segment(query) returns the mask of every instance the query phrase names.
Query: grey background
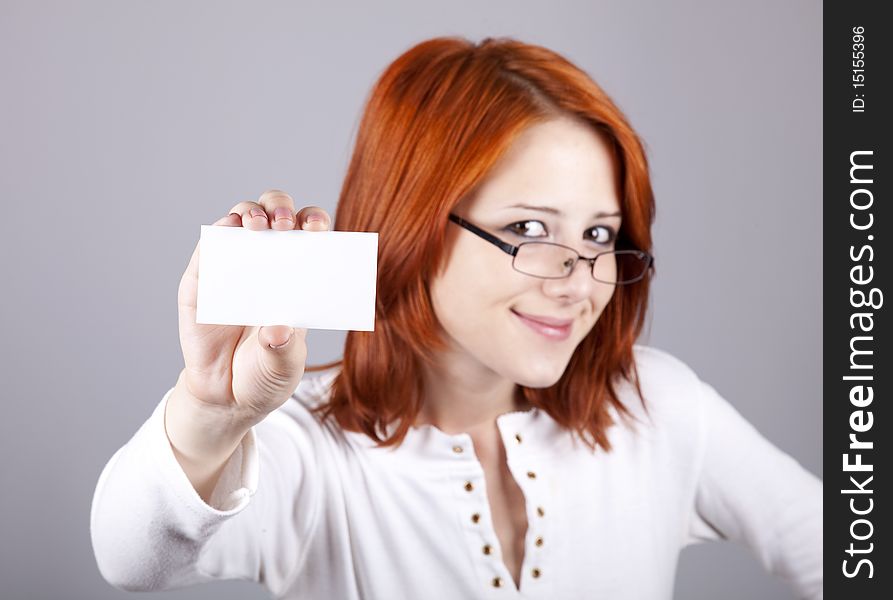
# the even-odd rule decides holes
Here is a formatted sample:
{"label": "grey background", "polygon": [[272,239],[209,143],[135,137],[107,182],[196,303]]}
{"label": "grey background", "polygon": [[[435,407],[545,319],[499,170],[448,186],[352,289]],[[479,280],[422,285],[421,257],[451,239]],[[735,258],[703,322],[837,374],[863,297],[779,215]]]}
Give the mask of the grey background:
{"label": "grey background", "polygon": [[[137,430],[181,370],[175,292],[200,230],[241,200],[255,199],[267,188],[284,188],[303,204],[318,204],[333,214],[364,98],[381,69],[416,42],[437,35],[506,35],[554,48],[588,71],[620,105],[648,146],[658,206],[655,250],[658,268],[649,330],[641,341],[676,354],[712,384],[768,438],[820,477],[822,448],[821,329],[822,10],[819,2],[648,1],[451,2],[34,2],[1,0],[0,5],[0,190],[5,216],[2,244],[3,417],[0,421],[3,477],[0,594],[5,598],[123,598],[129,595],[106,585],[97,571],[89,538],[89,508],[98,475],[111,454]],[[712,543],[682,551],[675,598],[792,598],[792,593],[741,546]],[[256,584],[228,581],[141,598],[267,598]],[[313,365],[340,356],[344,332],[311,331],[308,340]]]}

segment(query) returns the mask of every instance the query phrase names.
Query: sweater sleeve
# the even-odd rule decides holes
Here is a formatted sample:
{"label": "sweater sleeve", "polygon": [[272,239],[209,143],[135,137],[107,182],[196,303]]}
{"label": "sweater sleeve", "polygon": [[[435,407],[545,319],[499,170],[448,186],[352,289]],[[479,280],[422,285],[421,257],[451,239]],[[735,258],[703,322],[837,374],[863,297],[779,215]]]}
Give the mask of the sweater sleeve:
{"label": "sweater sleeve", "polygon": [[815,600],[823,597],[823,507],[822,482],[790,456],[772,444],[747,421],[711,386],[699,380],[700,460],[701,464],[695,495],[695,504],[685,545],[701,541],[726,539],[744,543],[756,556],[765,569],[786,581],[800,598]]}
{"label": "sweater sleeve", "polygon": [[173,389],[166,393],[149,418],[126,444],[116,451],[102,470],[93,497],[90,519],[91,540],[98,567],[106,582],[126,591],[152,591],[173,589],[218,579],[244,579],[262,583],[273,593],[283,588],[296,571],[311,534],[319,504],[318,470],[307,434],[292,420],[276,411],[250,430],[227,462],[207,504],[200,498],[174,455],[164,425],[165,407]]}

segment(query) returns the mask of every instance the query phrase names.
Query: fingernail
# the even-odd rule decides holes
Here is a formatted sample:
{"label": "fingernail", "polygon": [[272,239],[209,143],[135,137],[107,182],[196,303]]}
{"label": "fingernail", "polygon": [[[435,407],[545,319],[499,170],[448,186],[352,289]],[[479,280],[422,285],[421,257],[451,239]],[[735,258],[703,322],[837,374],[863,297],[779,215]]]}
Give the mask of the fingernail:
{"label": "fingernail", "polygon": [[249,214],[253,217],[263,216],[266,217],[266,213],[263,209],[254,207],[256,208],[251,209]]}
{"label": "fingernail", "polygon": [[323,216],[316,213],[309,215],[306,220],[307,223],[320,223],[324,222],[324,218]]}
{"label": "fingernail", "polygon": [[286,219],[292,221],[294,218],[292,212],[287,208],[283,207],[279,207],[274,210],[274,221],[277,221],[281,219]]}
{"label": "fingernail", "polygon": [[281,344],[280,345],[276,345],[268,344],[271,349],[277,349],[281,348],[285,346],[290,342],[293,337],[293,334],[290,334],[287,340]]}

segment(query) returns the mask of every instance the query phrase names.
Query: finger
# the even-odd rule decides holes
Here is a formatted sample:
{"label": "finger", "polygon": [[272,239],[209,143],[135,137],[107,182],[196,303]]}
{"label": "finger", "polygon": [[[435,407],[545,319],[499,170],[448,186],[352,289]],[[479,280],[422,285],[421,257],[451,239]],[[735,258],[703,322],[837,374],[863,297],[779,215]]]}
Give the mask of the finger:
{"label": "finger", "polygon": [[295,229],[314,231],[323,231],[331,229],[331,219],[328,213],[323,209],[317,206],[305,206],[297,213],[295,221]]}
{"label": "finger", "polygon": [[258,200],[258,203],[265,209],[271,220],[271,225],[272,229],[281,230],[290,230],[294,229],[295,219],[295,203],[291,196],[282,190],[272,189],[263,193]]}
{"label": "finger", "polygon": [[240,227],[242,226],[242,218],[240,214],[236,213],[231,213],[226,216],[219,219],[212,224],[215,226]]}
{"label": "finger", "polygon": [[259,328],[258,334],[258,338],[262,346],[268,349],[280,349],[291,343],[294,334],[305,335],[307,330],[300,328],[292,328],[288,326],[264,326]]}
{"label": "finger", "polygon": [[265,192],[260,196],[257,202],[248,201],[237,204],[230,212],[235,212],[243,216],[243,226],[253,229],[264,229],[271,228],[275,230],[290,230],[295,228],[295,211],[294,200],[284,191],[273,189]]}
{"label": "finger", "polygon": [[268,216],[264,208],[256,202],[248,201],[244,201],[239,203],[230,210],[230,214],[236,213],[240,215],[243,227],[253,230],[260,230],[269,229],[269,223]]}
{"label": "finger", "polygon": [[[194,315],[196,308],[196,301],[198,281],[198,268],[200,248],[200,242],[198,242],[195,247],[188,263],[187,267],[182,276],[178,291],[178,304],[189,312]],[[241,226],[241,219],[240,215],[232,213],[219,219],[212,224],[215,226],[227,226],[232,227]]]}
{"label": "finger", "polygon": [[306,329],[283,326],[263,326],[258,332],[259,347],[266,372],[278,378],[291,379],[299,372],[299,367],[306,359]]}
{"label": "finger", "polygon": [[198,278],[199,247],[201,242],[197,243],[182,277],[178,289],[178,305],[189,311],[191,315],[195,316],[196,304]]}

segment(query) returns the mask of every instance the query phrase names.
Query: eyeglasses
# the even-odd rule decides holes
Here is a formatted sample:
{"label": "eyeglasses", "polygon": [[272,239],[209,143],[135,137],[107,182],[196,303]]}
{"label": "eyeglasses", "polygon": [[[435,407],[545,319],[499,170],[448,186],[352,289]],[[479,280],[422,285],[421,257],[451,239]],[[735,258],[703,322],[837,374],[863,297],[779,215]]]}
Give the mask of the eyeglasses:
{"label": "eyeglasses", "polygon": [[625,249],[602,252],[591,258],[583,257],[573,248],[556,243],[535,241],[525,242],[515,246],[505,242],[451,212],[449,219],[499,248],[506,253],[513,256],[512,266],[516,271],[539,278],[556,279],[568,277],[573,271],[578,260],[589,261],[592,277],[597,281],[612,284],[627,284],[639,281],[654,264],[654,258],[646,252],[634,249]]}

